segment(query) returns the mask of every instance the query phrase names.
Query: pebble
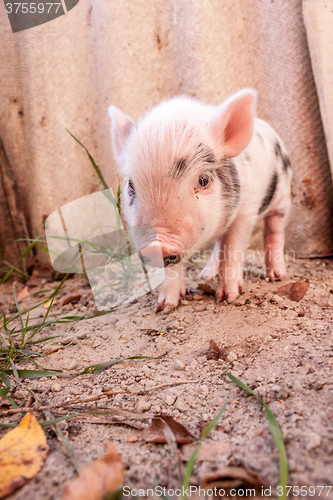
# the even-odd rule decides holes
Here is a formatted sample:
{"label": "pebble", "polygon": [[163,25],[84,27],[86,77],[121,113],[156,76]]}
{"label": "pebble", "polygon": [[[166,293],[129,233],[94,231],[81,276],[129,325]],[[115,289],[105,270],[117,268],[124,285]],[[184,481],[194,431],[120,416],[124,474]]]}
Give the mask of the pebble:
{"label": "pebble", "polygon": [[172,406],[175,402],[177,398],[175,397],[177,396],[172,395],[168,395],[165,400],[165,401],[168,406]]}
{"label": "pebble", "polygon": [[177,358],[174,362],[174,368],[179,371],[184,370],[185,366],[185,365],[182,360],[178,359]]}
{"label": "pebble", "polygon": [[309,434],[308,433],[307,445],[306,443],[306,448],[308,451],[312,449],[317,448],[321,443],[321,438],[317,433],[313,432]]}
{"label": "pebble", "polygon": [[201,391],[203,395],[208,395],[209,391],[209,387],[206,385],[202,385],[201,387]]}
{"label": "pebble", "polygon": [[130,443],[134,443],[138,442],[138,436],[133,435],[135,436],[130,436],[127,438],[127,442]]}
{"label": "pebble", "polygon": [[237,306],[241,306],[245,305],[245,303],[247,299],[246,295],[242,295],[233,303]]}
{"label": "pebble", "polygon": [[181,411],[187,411],[189,410],[189,406],[187,404],[182,398],[178,398],[175,406],[176,406],[177,409]]}
{"label": "pebble", "polygon": [[232,351],[228,354],[227,359],[230,362],[236,361],[238,357],[236,353]]}
{"label": "pebble", "polygon": [[58,383],[56,383],[52,385],[51,388],[52,392],[60,392],[62,389],[61,385]]}
{"label": "pebble", "polygon": [[272,297],[271,302],[278,304],[282,304],[284,302],[283,298],[279,296],[274,294]]}
{"label": "pebble", "polygon": [[68,364],[68,365],[63,368],[68,371],[77,369],[78,367],[78,363],[75,361]]}
{"label": "pebble", "polygon": [[41,382],[45,382],[48,381],[48,378],[46,377],[42,377],[38,380]]}
{"label": "pebble", "polygon": [[151,408],[151,410],[155,413],[160,413],[161,411],[161,407],[158,405],[153,405]]}
{"label": "pebble", "polygon": [[137,411],[142,413],[150,410],[152,405],[151,402],[144,400],[140,399],[137,405]]}
{"label": "pebble", "polygon": [[193,300],[200,301],[204,299],[204,298],[203,294],[197,293],[193,295]]}

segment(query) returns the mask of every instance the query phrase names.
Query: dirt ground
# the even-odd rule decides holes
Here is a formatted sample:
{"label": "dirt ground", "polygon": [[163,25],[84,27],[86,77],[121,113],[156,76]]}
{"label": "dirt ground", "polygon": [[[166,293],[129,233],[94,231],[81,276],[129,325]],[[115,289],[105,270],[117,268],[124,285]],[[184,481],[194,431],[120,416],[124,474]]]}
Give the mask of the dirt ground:
{"label": "dirt ground", "polygon": [[[79,373],[84,367],[103,361],[138,356],[150,356],[155,359],[126,361],[97,373],[68,378],[56,377],[31,380],[24,379],[20,387],[13,387],[11,397],[19,406],[25,406],[30,398],[27,389],[32,389],[44,405],[72,401],[71,407],[51,409],[51,417],[74,413],[77,409],[112,407],[140,412],[145,416],[163,413],[174,417],[197,439],[205,425],[214,417],[225,402],[229,400],[226,410],[219,423],[203,443],[191,479],[191,484],[198,485],[211,474],[231,465],[245,465],[258,474],[267,486],[272,486],[272,496],[279,482],[278,455],[262,405],[231,382],[226,375],[227,363],[231,373],[240,378],[268,403],[280,425],[286,446],[289,466],[289,486],[333,486],[333,259],[289,261],[287,282],[308,281],[310,285],[304,297],[297,302],[275,294],[282,283],[270,283],[263,279],[246,279],[244,294],[233,305],[215,304],[213,296],[196,290],[195,282],[189,282],[190,293],[178,308],[168,315],[154,313],[157,292],[143,297],[131,304],[105,315],[68,324],[56,324],[44,330],[39,336],[56,335],[61,337],[37,345],[36,350],[47,355],[39,361],[44,367],[63,370],[65,375]],[[181,486],[186,463],[196,443],[180,445],[176,456],[171,444],[148,443],[143,429],[149,427],[151,420],[92,415],[61,423],[61,428],[73,447],[79,463],[84,466],[103,456],[110,439],[121,454],[125,467],[124,485],[133,488],[153,488],[156,484],[170,489]],[[44,467],[37,476],[8,498],[12,500],[61,500],[65,480],[76,476],[74,464],[50,428],[46,431],[50,452]],[[62,294],[81,289],[81,298],[60,308],[60,296],[51,312],[60,316],[91,314],[94,310],[94,302],[85,278],[75,278],[66,281]],[[333,498],[333,487],[327,497],[328,488],[319,495],[319,489],[314,496],[305,488],[303,498]],[[119,393],[87,403],[76,402],[83,398],[100,396],[103,390]],[[0,292],[1,297],[12,297],[12,285],[1,285]],[[223,351],[219,360],[210,345],[212,339]],[[19,422],[20,415],[2,417],[2,422]],[[32,312],[35,319],[45,314],[45,308],[41,306]],[[23,308],[37,299],[30,296],[21,303]],[[39,419],[51,418],[41,412],[37,414]],[[21,363],[19,367],[33,368],[32,364]],[[52,353],[54,342],[61,348]],[[171,385],[150,391],[154,386]],[[9,407],[2,405],[0,411],[6,411]]]}

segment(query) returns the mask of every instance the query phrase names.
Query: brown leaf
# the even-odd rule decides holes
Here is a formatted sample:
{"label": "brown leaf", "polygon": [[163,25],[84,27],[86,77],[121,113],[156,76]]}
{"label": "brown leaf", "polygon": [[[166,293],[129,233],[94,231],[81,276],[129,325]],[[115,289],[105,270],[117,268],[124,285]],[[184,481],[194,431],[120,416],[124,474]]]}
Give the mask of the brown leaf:
{"label": "brown leaf", "polygon": [[7,433],[0,441],[0,498],[5,497],[27,482],[27,480],[33,478],[43,467],[47,457],[49,449],[44,431],[31,412],[29,412],[23,418],[17,427]]}
{"label": "brown leaf", "polygon": [[122,485],[124,473],[124,468],[121,457],[117,452],[113,444],[110,443],[106,454],[104,458],[100,460],[95,460],[90,466],[84,467],[78,477],[72,481],[67,481],[62,500],[101,500],[106,495],[115,491]]}
{"label": "brown leaf", "polygon": [[172,432],[175,437],[176,442],[179,444],[184,444],[193,442],[195,439],[187,429],[183,425],[176,421],[173,417],[166,415],[158,414],[160,415],[155,415],[149,428],[147,428],[143,431],[141,435],[146,442],[156,443],[163,444],[167,443],[167,441],[164,430],[166,424]]}
{"label": "brown leaf", "polygon": [[302,299],[307,291],[309,287],[309,283],[305,282],[293,282],[295,283],[290,283],[286,285],[280,286],[276,294],[280,296],[281,297],[286,297],[293,301],[298,301]]}
{"label": "brown leaf", "polygon": [[83,294],[83,293],[82,289],[81,291],[77,290],[79,291],[70,292],[63,296],[59,301],[59,306],[61,307],[69,303],[71,303],[79,300]]}
{"label": "brown leaf", "polygon": [[253,471],[243,466],[239,466],[235,467],[226,467],[219,470],[215,473],[207,476],[202,480],[201,487],[207,489],[221,488],[225,490],[225,496],[229,496],[230,490],[233,489],[243,489],[251,487],[261,491],[261,488],[266,486],[258,475]]}
{"label": "brown leaf", "polygon": [[216,291],[216,284],[214,289],[214,284],[209,285],[205,283],[199,283],[197,287],[200,290],[208,294],[211,294],[215,295]]}
{"label": "brown leaf", "polygon": [[228,350],[227,348],[220,348],[214,340],[210,339],[209,343],[210,347],[207,354],[207,359],[211,359],[216,360],[220,359],[227,360]]}

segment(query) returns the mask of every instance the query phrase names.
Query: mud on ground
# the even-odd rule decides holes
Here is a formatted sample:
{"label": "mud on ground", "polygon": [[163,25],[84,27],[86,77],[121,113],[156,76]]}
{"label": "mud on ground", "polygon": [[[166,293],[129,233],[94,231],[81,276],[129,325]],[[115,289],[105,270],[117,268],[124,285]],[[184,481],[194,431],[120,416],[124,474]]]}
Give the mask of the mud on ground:
{"label": "mud on ground", "polygon": [[[142,412],[147,416],[162,413],[172,416],[198,438],[202,429],[215,415],[229,397],[229,404],[219,423],[202,445],[191,480],[191,484],[200,484],[204,478],[225,466],[243,464],[259,474],[266,484],[276,488],[279,480],[278,456],[263,407],[256,400],[234,385],[226,376],[226,366],[268,403],[280,425],[286,446],[289,465],[289,484],[300,486],[333,485],[333,260],[299,260],[288,264],[288,283],[295,281],[310,281],[309,290],[298,303],[276,294],[280,284],[267,282],[263,279],[245,280],[245,293],[233,305],[215,304],[214,297],[195,290],[195,283],[188,283],[192,291],[177,309],[168,315],[154,313],[157,291],[109,314],[68,324],[56,324],[40,335],[60,335],[56,342],[64,347],[52,353],[52,340],[35,347],[42,353],[49,353],[40,363],[50,369],[63,369],[65,374],[78,373],[85,367],[98,362],[135,356],[153,356],[152,360],[134,360],[115,365],[99,373],[69,378],[54,377],[23,381],[20,387],[13,388],[11,395],[18,405],[24,406],[30,398],[26,389],[32,389],[44,404],[54,404],[98,395],[107,390],[120,393],[86,404],[91,408],[114,407]],[[152,488],[156,484],[170,488],[179,487],[186,462],[194,448],[194,444],[181,445],[177,457],[168,444],[147,443],[142,436],[143,430],[135,427],[148,427],[151,421],[92,416],[62,423],[61,427],[74,449],[79,463],[85,465],[104,455],[110,439],[121,454],[125,467],[125,485],[135,488]],[[12,500],[57,500],[61,498],[65,481],[76,476],[73,464],[50,428],[46,432],[50,450],[45,466],[37,476],[8,498]],[[66,282],[63,293],[82,288],[86,291],[76,303],[53,306],[53,314],[82,315],[92,313],[95,305],[84,278],[74,278]],[[210,345],[211,339],[223,350],[223,357],[215,360]],[[0,296],[12,297],[11,284],[0,287]],[[69,407],[51,410],[53,417],[73,412]],[[1,419],[6,422],[17,422],[20,418],[16,415]],[[45,315],[45,309],[41,306],[34,311],[34,316]],[[154,386],[189,381],[150,391]],[[22,307],[28,306],[34,299],[29,297],[22,302]],[[321,498],[307,494],[302,498]],[[47,418],[41,413],[38,418]],[[141,391],[141,395],[130,394]],[[26,368],[34,366],[21,364]]]}

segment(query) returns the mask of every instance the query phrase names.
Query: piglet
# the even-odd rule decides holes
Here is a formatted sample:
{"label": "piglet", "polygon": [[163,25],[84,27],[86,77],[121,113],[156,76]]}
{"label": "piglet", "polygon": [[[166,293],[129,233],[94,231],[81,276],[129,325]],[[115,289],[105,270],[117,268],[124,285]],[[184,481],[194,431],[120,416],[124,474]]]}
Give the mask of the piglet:
{"label": "piglet", "polygon": [[273,281],[284,279],[286,272],[284,257],[284,230],[290,207],[290,187],[292,174],[289,159],[281,139],[269,124],[255,116],[256,91],[246,88],[232,96],[219,106],[206,105],[194,99],[182,96],[161,102],[136,124],[115,106],[109,108],[112,124],[112,137],[115,156],[125,177],[122,198],[122,210],[129,227],[143,229],[133,233],[134,244],[145,262],[153,265],[157,254],[161,251],[166,273],[157,302],[156,312],[162,310],[168,312],[175,308],[185,293],[183,259],[192,255],[215,241],[215,246],[210,259],[199,276],[208,283],[217,276],[216,303],[226,299],[229,303],[234,301],[242,290],[244,261],[252,230],[258,218],[265,218],[264,238],[265,260],[268,278]]}

